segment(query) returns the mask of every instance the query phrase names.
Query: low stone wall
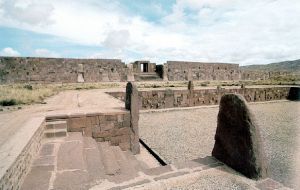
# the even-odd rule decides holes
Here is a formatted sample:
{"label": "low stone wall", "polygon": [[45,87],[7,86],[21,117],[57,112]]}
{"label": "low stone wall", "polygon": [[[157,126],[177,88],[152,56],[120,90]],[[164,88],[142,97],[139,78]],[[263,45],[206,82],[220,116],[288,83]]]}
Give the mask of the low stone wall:
{"label": "low stone wall", "polygon": [[[215,105],[219,104],[220,98],[225,94],[231,93],[235,94],[239,94],[243,95],[248,102],[253,102],[266,101],[286,99],[289,94],[291,87],[270,87],[268,88],[243,88],[225,89],[221,88],[217,89],[207,89],[185,90],[174,90],[170,89],[164,90],[139,91],[140,101],[139,105],[141,110],[156,109],[160,109],[178,107],[187,107],[207,105]],[[109,92],[109,94],[121,100],[124,100],[125,92]]]}
{"label": "low stone wall", "polygon": [[40,147],[43,136],[44,127],[45,127],[44,117],[37,117],[39,118],[34,118],[25,124],[25,126],[20,129],[16,135],[10,138],[8,142],[4,144],[1,148],[0,159],[0,190],[15,190],[19,189],[30,167],[31,162],[38,152]]}
{"label": "low stone wall", "polygon": [[272,88],[248,88],[240,89],[242,88],[234,89],[213,89],[191,90],[193,91],[185,90],[172,90],[144,91],[140,92],[141,100],[141,104],[140,102],[141,109],[158,109],[178,107],[186,107],[206,105],[215,105],[219,103],[221,96],[228,93],[239,94],[243,95],[248,102],[252,102],[265,101],[275,100],[286,99],[288,95],[290,87],[274,87]]}

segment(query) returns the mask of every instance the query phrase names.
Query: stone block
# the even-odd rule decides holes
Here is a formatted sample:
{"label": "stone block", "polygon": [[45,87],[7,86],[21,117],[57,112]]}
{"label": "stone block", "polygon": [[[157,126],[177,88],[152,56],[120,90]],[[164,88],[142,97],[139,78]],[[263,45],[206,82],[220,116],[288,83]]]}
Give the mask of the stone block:
{"label": "stone block", "polygon": [[144,170],[144,173],[147,175],[154,176],[159,175],[173,171],[170,165],[166,165],[168,166],[161,166],[157,167]]}
{"label": "stone block", "polygon": [[54,182],[54,189],[77,190],[87,189],[89,188],[88,185],[89,177],[88,172],[78,170],[80,171],[65,171],[57,174],[56,178]]}
{"label": "stone block", "polygon": [[86,127],[86,117],[84,116],[82,117],[70,117],[68,120],[68,131],[73,132],[78,132],[82,131],[83,130],[81,129]]}
{"label": "stone block", "polygon": [[84,170],[85,168],[85,166],[83,154],[83,143],[79,141],[69,141],[71,142],[66,142],[61,145],[58,152],[57,161],[57,169],[58,171],[63,170],[76,170],[74,169]]}
{"label": "stone block", "polygon": [[34,190],[49,189],[50,180],[51,176],[52,173],[46,169],[42,167],[33,167],[26,177],[21,187],[21,190]]}
{"label": "stone block", "polygon": [[184,172],[180,171],[182,172],[177,172],[164,175],[159,177],[155,177],[154,180],[157,181],[165,179],[169,179],[169,178],[181,176],[190,173],[188,172]]}
{"label": "stone block", "polygon": [[262,140],[260,135],[259,126],[254,121],[253,115],[251,114],[246,102],[242,96],[233,94],[227,94],[222,96],[218,115],[218,122],[215,137],[215,144],[212,153],[213,156],[222,162],[248,177],[256,179],[259,178],[265,178],[267,175],[267,166],[265,162],[265,157],[262,145]]}
{"label": "stone block", "polygon": [[100,130],[102,131],[106,131],[111,130],[115,127],[115,123],[112,122],[108,123],[100,124]]}

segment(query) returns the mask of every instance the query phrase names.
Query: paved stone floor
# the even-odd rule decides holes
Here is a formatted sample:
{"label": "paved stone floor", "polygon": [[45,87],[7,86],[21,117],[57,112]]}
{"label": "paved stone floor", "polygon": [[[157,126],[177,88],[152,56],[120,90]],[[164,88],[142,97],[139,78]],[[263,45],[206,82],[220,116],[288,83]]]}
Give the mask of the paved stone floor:
{"label": "paved stone floor", "polygon": [[[214,136],[217,124],[217,120],[218,106],[207,106],[205,107],[173,111],[145,113],[141,114],[139,123],[140,129],[140,136],[146,143],[163,157],[167,162],[171,163],[182,160],[188,160],[211,155],[214,143]],[[270,103],[251,103],[250,107],[254,114],[257,122],[262,128],[261,132],[264,140],[264,144],[269,164],[270,174],[271,178],[279,181],[290,187],[297,187],[296,183],[300,181],[299,170],[299,164],[300,160],[298,152],[300,151],[300,102],[281,101]]]}

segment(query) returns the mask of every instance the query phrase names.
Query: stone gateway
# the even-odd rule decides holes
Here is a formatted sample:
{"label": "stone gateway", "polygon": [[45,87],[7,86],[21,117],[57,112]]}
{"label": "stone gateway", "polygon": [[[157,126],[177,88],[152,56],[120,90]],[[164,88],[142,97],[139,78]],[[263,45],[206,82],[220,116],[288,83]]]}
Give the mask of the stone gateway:
{"label": "stone gateway", "polygon": [[267,170],[259,127],[255,124],[254,119],[249,110],[245,100],[241,95],[227,94],[221,97],[220,106],[218,117],[218,122],[215,137],[215,144],[212,153],[213,156],[239,172],[252,179],[265,178],[267,175]]}

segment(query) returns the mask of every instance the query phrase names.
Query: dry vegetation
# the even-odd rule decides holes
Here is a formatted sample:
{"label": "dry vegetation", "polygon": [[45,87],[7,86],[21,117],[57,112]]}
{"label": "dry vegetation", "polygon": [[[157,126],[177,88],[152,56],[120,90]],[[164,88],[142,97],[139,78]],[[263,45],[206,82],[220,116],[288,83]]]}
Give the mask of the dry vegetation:
{"label": "dry vegetation", "polygon": [[62,91],[69,90],[75,90],[94,89],[113,88],[120,87],[120,84],[116,83],[86,83],[82,84],[16,84],[4,85],[0,85],[0,106],[6,106],[24,104],[40,103],[44,103],[44,99],[48,97],[52,96]]}

